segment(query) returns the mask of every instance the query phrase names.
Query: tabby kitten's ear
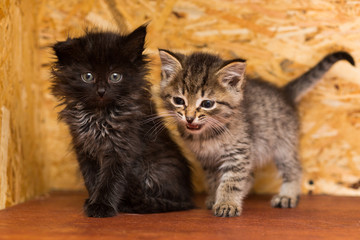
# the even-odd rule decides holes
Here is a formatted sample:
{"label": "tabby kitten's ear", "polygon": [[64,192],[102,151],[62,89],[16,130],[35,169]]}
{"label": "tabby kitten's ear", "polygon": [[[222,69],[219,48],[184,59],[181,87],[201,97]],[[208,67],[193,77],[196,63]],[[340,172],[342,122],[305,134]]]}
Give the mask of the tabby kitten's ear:
{"label": "tabby kitten's ear", "polygon": [[162,76],[161,81],[161,87],[163,87],[167,85],[172,79],[172,78],[178,71],[182,69],[182,66],[180,62],[177,58],[175,54],[169,51],[163,49],[159,49],[159,53],[161,61],[161,72]]}
{"label": "tabby kitten's ear", "polygon": [[147,25],[142,25],[136,29],[131,33],[127,36],[126,46],[125,50],[126,50],[130,57],[130,61],[133,62],[139,59],[139,58],[142,59],[142,54],[144,50],[145,40],[147,29],[146,31]]}
{"label": "tabby kitten's ear", "polygon": [[237,59],[226,62],[220,69],[216,74],[220,83],[221,84],[227,88],[239,90],[242,88],[243,84],[245,81],[245,73],[246,65],[245,60],[241,59]]}

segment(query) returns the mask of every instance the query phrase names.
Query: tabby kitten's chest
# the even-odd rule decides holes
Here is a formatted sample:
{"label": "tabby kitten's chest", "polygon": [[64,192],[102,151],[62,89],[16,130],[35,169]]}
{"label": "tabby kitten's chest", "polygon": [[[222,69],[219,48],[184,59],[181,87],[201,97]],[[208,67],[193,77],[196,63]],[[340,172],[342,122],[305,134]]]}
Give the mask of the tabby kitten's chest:
{"label": "tabby kitten's chest", "polygon": [[220,165],[219,161],[221,157],[224,153],[225,145],[222,141],[218,141],[220,140],[215,138],[214,139],[202,140],[199,139],[187,140],[187,144],[191,150],[195,153],[198,159],[203,167],[214,167]]}

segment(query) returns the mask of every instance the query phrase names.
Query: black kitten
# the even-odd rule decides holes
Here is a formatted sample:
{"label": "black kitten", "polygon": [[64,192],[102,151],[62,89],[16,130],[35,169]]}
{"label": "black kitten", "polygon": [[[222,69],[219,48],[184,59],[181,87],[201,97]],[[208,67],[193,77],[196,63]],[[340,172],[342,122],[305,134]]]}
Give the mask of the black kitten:
{"label": "black kitten", "polygon": [[150,133],[164,127],[163,123],[152,119],[157,119],[149,90],[150,86],[146,79],[148,71],[146,57],[143,53],[146,33],[146,27],[142,26],[128,35],[122,35],[110,32],[91,32],[82,37],[70,39],[56,43],[53,47],[58,59],[53,67],[52,92],[61,102],[65,107],[59,114],[60,118],[68,124],[79,164],[89,196],[84,205],[86,215],[90,217],[109,217],[121,212],[149,213],[190,209],[193,205],[191,199],[192,191],[189,166],[187,161],[170,138],[166,129],[157,134],[155,139]]}

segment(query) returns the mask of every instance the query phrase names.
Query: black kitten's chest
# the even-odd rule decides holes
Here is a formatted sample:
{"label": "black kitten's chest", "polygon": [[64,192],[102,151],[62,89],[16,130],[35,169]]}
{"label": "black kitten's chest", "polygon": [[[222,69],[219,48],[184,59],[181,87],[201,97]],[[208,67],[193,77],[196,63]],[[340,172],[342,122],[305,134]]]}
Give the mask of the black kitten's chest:
{"label": "black kitten's chest", "polygon": [[81,148],[90,155],[98,155],[101,153],[113,151],[119,152],[128,148],[129,144],[129,140],[135,141],[138,127],[137,126],[136,116],[126,111],[122,112],[114,110],[110,111],[91,111],[80,109],[65,109],[62,114],[69,126],[72,134],[75,146]]}
{"label": "black kitten's chest", "polygon": [[72,115],[73,120],[72,124],[77,130],[77,134],[84,134],[90,137],[95,138],[105,138],[109,136],[111,131],[117,131],[121,130],[121,129],[114,119],[118,116],[111,112],[107,114],[100,112],[76,111],[76,109]]}

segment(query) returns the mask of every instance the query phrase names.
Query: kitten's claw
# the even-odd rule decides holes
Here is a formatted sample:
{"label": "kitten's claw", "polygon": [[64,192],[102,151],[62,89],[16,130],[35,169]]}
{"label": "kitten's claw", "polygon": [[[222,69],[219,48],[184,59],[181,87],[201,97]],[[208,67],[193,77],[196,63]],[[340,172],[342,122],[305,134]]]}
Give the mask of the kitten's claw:
{"label": "kitten's claw", "polygon": [[275,208],[292,208],[296,207],[297,204],[299,199],[299,196],[292,197],[279,195],[275,195],[272,199],[271,202],[271,206]]}
{"label": "kitten's claw", "polygon": [[213,205],[213,209],[212,207],[215,216],[222,217],[230,217],[239,216],[241,212],[241,207],[237,204],[229,202],[220,202],[222,203],[217,203]]}
{"label": "kitten's claw", "polygon": [[90,204],[89,205],[88,200],[86,200],[84,205],[84,209],[85,213],[88,217],[101,218],[108,217],[112,217],[116,215],[118,213],[112,207],[101,203],[94,203]]}

